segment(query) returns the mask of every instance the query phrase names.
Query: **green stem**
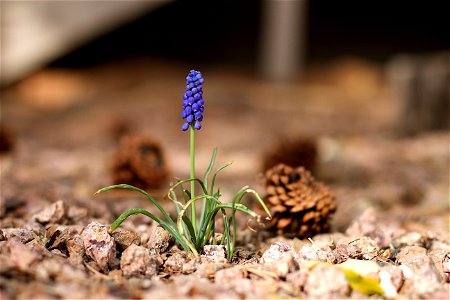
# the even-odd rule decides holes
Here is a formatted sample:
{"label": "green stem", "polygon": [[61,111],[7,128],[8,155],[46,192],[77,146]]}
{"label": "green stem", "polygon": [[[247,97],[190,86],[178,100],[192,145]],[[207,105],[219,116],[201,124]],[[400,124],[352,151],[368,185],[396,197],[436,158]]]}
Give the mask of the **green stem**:
{"label": "green stem", "polygon": [[[195,196],[195,180],[194,182],[195,176],[195,130],[192,124],[190,127],[190,170],[191,188],[190,192],[191,194],[191,198],[192,200]],[[191,222],[193,226],[194,230],[195,234],[197,229],[196,222],[196,213],[195,202],[194,202],[191,207]]]}

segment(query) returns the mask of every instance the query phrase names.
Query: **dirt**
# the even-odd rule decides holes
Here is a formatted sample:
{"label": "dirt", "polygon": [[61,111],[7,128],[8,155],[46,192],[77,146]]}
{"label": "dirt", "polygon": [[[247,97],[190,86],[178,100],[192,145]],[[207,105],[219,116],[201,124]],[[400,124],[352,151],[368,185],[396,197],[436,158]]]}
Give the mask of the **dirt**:
{"label": "dirt", "polygon": [[[124,222],[117,232],[109,234],[108,227],[124,210],[137,207],[153,210],[151,203],[131,192],[114,191],[94,196],[94,191],[113,182],[112,159],[120,147],[120,137],[123,133],[145,135],[158,142],[164,154],[170,174],[166,187],[175,178],[187,178],[189,169],[188,136],[180,130],[181,97],[187,69],[171,62],[157,62],[143,59],[77,70],[44,70],[16,85],[2,91],[2,121],[11,146],[1,153],[0,258],[0,295],[1,299],[174,298],[402,298],[448,299],[450,282],[448,131],[433,131],[410,137],[400,137],[398,133],[401,102],[392,93],[379,66],[359,63],[332,69],[322,68],[286,84],[261,81],[245,70],[206,67],[203,71],[206,108],[202,130],[197,135],[197,173],[205,171],[213,147],[218,146],[218,165],[233,160],[233,164],[216,179],[226,200],[243,185],[250,185],[262,195],[266,193],[262,176],[265,159],[287,139],[312,139],[319,149],[314,175],[335,193],[337,208],[331,222],[331,232],[300,239],[274,235],[263,228],[250,228],[248,216],[238,215],[239,230],[237,250],[232,262],[228,262],[222,247],[209,245],[198,259],[182,250],[162,228],[145,216],[135,216]],[[173,205],[165,196],[167,189],[148,190],[172,214],[176,214]],[[363,77],[360,82],[340,81],[341,77],[351,78],[356,74]],[[256,200],[249,197],[245,203],[254,208]],[[370,83],[365,90],[357,82]]]}

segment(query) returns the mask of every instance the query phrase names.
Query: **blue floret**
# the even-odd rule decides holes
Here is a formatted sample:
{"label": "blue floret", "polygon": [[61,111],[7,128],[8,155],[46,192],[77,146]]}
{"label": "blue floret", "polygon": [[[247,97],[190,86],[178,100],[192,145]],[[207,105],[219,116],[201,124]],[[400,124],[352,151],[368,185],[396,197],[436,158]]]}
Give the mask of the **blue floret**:
{"label": "blue floret", "polygon": [[203,120],[204,104],[202,86],[204,79],[199,71],[191,70],[186,78],[186,91],[183,95],[183,110],[181,116],[186,122],[182,126],[182,130],[184,131],[188,130],[189,126],[193,126],[197,130],[201,130],[201,123],[199,123]]}

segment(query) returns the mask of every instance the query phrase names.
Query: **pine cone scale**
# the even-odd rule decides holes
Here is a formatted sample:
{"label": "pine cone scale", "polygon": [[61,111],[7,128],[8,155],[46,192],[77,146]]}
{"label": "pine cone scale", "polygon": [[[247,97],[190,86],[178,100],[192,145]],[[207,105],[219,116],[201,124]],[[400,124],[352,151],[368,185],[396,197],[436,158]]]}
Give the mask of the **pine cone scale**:
{"label": "pine cone scale", "polygon": [[329,226],[328,222],[331,214],[335,212],[336,208],[333,192],[321,182],[316,181],[309,171],[302,167],[294,168],[283,164],[279,164],[266,171],[266,189],[267,193],[266,200],[267,205],[271,211],[273,217],[270,226],[279,234],[291,237],[298,237],[303,238],[312,236],[329,230]]}

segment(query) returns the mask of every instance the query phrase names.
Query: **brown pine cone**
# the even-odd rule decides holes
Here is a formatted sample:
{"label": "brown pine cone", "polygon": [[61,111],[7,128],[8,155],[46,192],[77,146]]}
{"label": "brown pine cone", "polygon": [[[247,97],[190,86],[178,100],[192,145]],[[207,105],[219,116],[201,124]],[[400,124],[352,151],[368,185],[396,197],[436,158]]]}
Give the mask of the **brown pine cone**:
{"label": "brown pine cone", "polygon": [[14,147],[14,142],[10,132],[4,125],[0,124],[0,153],[4,153],[12,151]]}
{"label": "brown pine cone", "polygon": [[302,167],[293,168],[284,164],[279,164],[266,171],[266,187],[267,195],[265,199],[266,204],[270,210],[272,215],[270,226],[276,233],[290,237],[297,237],[302,238],[311,237],[319,233],[327,232],[329,229],[328,221],[331,214],[335,212],[336,208],[333,192],[321,182],[315,180],[311,173]]}
{"label": "brown pine cone", "polygon": [[308,138],[298,138],[294,140],[281,140],[278,145],[271,152],[266,154],[263,160],[263,170],[267,170],[280,163],[282,163],[293,167],[297,167],[301,166],[315,174],[318,156],[318,153],[316,140]]}
{"label": "brown pine cone", "polygon": [[133,185],[143,189],[158,189],[167,181],[168,173],[165,163],[163,152],[159,144],[148,137],[136,135],[124,135],[121,140],[121,144],[113,159],[112,174],[114,184],[124,183]]}

